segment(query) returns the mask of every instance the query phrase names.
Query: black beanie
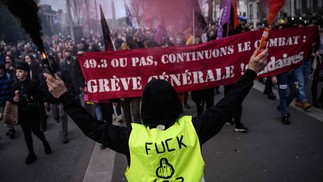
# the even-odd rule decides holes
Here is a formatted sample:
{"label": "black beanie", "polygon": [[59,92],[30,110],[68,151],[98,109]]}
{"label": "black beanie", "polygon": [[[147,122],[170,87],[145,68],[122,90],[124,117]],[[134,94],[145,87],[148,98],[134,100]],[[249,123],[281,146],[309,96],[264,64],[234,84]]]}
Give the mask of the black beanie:
{"label": "black beanie", "polygon": [[182,104],[180,102],[178,95],[175,90],[171,84],[164,80],[160,80],[156,79],[157,80],[151,80],[146,86],[143,92],[142,97],[141,117],[144,125],[149,126],[153,128],[159,125],[163,125],[167,128],[174,124],[174,123],[183,112]]}
{"label": "black beanie", "polygon": [[16,66],[15,67],[16,71],[18,69],[23,70],[29,72],[30,70],[28,63],[24,62],[17,62]]}

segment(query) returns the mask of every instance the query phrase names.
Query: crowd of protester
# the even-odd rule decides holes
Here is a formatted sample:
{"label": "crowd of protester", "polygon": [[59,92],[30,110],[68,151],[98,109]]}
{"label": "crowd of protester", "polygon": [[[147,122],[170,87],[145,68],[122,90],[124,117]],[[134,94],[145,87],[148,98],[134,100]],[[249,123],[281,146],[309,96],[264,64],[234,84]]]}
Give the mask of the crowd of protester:
{"label": "crowd of protester", "polygon": [[[111,123],[114,121],[124,122],[125,127],[130,127],[131,122],[141,123],[139,110],[140,106],[140,97],[132,98],[114,98],[116,99],[97,102],[84,102],[84,92],[86,96],[86,88],[80,65],[77,60],[77,54],[90,51],[96,52],[105,50],[103,37],[96,35],[90,34],[85,36],[80,40],[74,40],[69,36],[55,35],[51,37],[44,36],[43,38],[47,56],[54,70],[63,80],[67,85],[69,94],[78,102],[93,114],[99,121]],[[50,111],[53,118],[58,123],[58,131],[63,143],[68,143],[68,118],[61,105],[48,91],[43,75],[44,69],[41,63],[41,56],[37,49],[31,41],[21,40],[14,44],[11,44],[1,41],[0,46],[0,116],[2,116],[5,105],[11,99],[10,92],[10,87],[19,81],[16,76],[16,67],[22,62],[27,63],[30,71],[28,77],[36,82],[39,86],[42,99],[37,100],[37,104],[39,111],[39,126],[42,132],[46,131],[47,125],[48,112]],[[159,26],[155,29],[147,29],[143,28],[135,29],[122,29],[114,30],[111,36],[115,50],[121,50],[158,47],[167,46],[179,46],[203,43],[217,39],[217,25],[213,21],[207,24],[204,33],[195,36],[191,28],[178,32],[167,32],[163,26]],[[319,80],[313,77],[311,96],[312,100],[311,104],[304,89],[310,74],[315,72],[315,60],[322,56],[322,50],[318,50],[319,40],[311,49],[311,55],[304,62],[299,71],[295,70],[259,80],[265,84],[264,94],[270,99],[275,100],[276,96],[272,89],[275,89],[275,84],[283,84],[284,77],[292,81],[299,83],[299,88],[291,86],[293,96],[287,97],[287,90],[282,90],[277,87],[281,104],[276,108],[281,111],[281,115],[283,124],[289,124],[287,108],[292,100],[297,96],[296,106],[301,108],[307,111],[312,105],[319,108],[323,106],[323,89],[318,99],[318,89]],[[219,87],[202,90],[189,92],[197,108],[197,115],[202,113],[206,102],[206,109],[214,105],[214,95],[219,93]],[[314,17],[307,22],[297,19],[297,21],[289,18],[279,18],[272,28],[276,29],[307,26],[314,26],[323,27]],[[224,30],[224,37],[248,31],[254,31],[263,29],[265,25],[263,21],[254,26],[246,21],[240,21],[239,25],[236,29],[228,31]],[[246,132],[247,128],[241,124],[242,106],[241,109],[235,116],[232,123],[227,124],[236,124],[235,130],[241,132]],[[183,107],[187,109],[191,107],[187,102],[189,93],[179,93]],[[6,135],[11,138],[15,138],[15,126],[11,125],[4,125],[7,129]],[[225,86],[225,92],[229,91],[229,86]],[[101,146],[102,150],[106,146]],[[45,141],[44,137],[40,137]]]}

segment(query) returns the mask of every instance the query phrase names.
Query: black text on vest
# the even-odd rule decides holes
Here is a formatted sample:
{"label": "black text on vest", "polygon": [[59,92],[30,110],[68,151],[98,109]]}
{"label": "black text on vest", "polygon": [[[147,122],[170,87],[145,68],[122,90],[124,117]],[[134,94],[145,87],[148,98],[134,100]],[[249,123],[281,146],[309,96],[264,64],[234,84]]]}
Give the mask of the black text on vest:
{"label": "black text on vest", "polygon": [[176,141],[175,140],[174,138],[170,138],[165,140],[166,141],[161,141],[160,143],[146,142],[145,145],[146,154],[149,155],[149,151],[153,149],[151,149],[153,146],[157,154],[163,153],[166,152],[171,152],[176,150],[176,148],[171,148],[169,147],[169,143],[177,141],[178,147],[178,149],[182,149],[183,147],[187,147],[183,142],[183,135],[179,136],[181,137],[176,136]]}

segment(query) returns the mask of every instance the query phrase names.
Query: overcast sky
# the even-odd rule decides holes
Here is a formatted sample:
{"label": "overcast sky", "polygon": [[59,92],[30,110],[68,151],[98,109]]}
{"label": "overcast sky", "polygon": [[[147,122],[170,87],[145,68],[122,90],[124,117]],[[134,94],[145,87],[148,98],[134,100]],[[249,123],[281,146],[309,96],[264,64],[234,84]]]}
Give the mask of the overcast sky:
{"label": "overcast sky", "polygon": [[[66,0],[40,0],[40,4],[47,4],[51,5],[53,10],[55,10],[62,9],[65,13],[66,11]],[[101,5],[102,7],[106,18],[110,18],[112,17],[111,10],[111,1],[113,0],[96,0],[98,6]],[[116,9],[116,17],[118,18],[123,17],[125,16],[124,1],[122,0],[114,0],[115,5]],[[94,2],[94,0],[90,0],[89,2]]]}

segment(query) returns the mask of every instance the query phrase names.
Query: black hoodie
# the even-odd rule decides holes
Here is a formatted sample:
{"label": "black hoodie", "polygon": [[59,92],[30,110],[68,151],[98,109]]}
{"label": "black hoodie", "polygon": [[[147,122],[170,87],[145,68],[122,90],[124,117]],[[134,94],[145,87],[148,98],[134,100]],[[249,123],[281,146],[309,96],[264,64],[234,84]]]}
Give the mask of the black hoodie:
{"label": "black hoodie", "polygon": [[[128,165],[130,165],[130,155],[128,142],[131,132],[131,128],[117,126],[101,122],[97,122],[94,117],[72,99],[66,91],[59,99],[64,106],[65,111],[79,127],[85,135],[97,142],[106,146],[115,151],[126,155],[128,160]],[[253,85],[253,82],[256,77],[256,73],[248,69],[245,73],[225,97],[216,104],[201,115],[197,117],[193,117],[192,122],[200,141],[200,145],[202,145],[220,131],[225,123],[233,117],[233,113],[236,109],[236,106],[240,105],[249,92]],[[182,112],[182,107],[180,104],[179,99],[173,87],[168,82],[157,80],[153,80],[147,84],[143,92],[142,101],[142,113],[141,113],[143,122],[146,126],[155,127],[160,124],[165,125],[167,130],[178,118]]]}
{"label": "black hoodie", "polygon": [[141,116],[143,124],[150,127],[150,128],[154,128],[158,125],[163,125],[167,128],[173,125],[174,123],[183,112],[182,106],[179,99],[178,95],[175,90],[171,85],[171,84],[164,80],[151,80],[146,86],[143,92],[142,97],[142,101]]}

